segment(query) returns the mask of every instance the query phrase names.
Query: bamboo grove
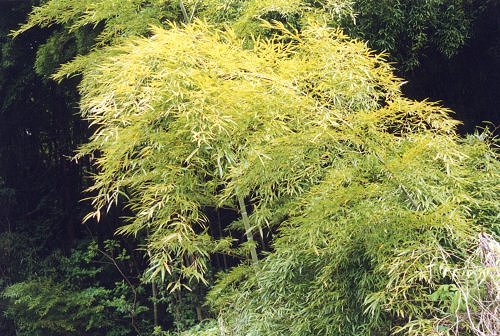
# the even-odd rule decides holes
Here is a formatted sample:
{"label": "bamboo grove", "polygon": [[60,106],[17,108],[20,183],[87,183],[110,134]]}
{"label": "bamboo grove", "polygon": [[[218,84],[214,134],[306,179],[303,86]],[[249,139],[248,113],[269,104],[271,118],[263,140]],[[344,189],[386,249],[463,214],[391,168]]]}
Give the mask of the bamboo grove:
{"label": "bamboo grove", "polygon": [[[499,167],[496,139],[487,129],[465,136],[459,135],[451,111],[438,103],[408,99],[401,93],[403,83],[385,54],[371,50],[366,43],[345,34],[355,34],[356,6],[370,6],[362,1],[209,1],[205,2],[127,1],[118,7],[113,1],[80,1],[52,0],[35,9],[17,35],[35,26],[61,25],[69,35],[92,26],[100,28],[89,51],[62,65],[53,77],[60,81],[79,75],[79,110],[92,132],[88,142],[79,147],[74,159],[92,163],[91,185],[86,192],[94,209],[84,218],[88,221],[101,221],[113,207],[122,207],[126,218],[115,233],[136,238],[148,262],[142,282],[164,284],[165,296],[207,287],[204,304],[210,309],[211,323],[182,335],[493,335],[498,332],[500,257],[499,233]],[[214,261],[222,256],[232,259],[213,279]],[[226,214],[225,220],[214,222],[214,215]],[[418,62],[413,55],[406,64]]]}

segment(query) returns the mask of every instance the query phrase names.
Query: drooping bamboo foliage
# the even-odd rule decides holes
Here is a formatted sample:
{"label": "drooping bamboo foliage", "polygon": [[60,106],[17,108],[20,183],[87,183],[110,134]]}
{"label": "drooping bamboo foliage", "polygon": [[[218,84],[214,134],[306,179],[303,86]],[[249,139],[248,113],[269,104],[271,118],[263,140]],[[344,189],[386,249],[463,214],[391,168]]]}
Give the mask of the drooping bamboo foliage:
{"label": "drooping bamboo foliage", "polygon": [[[489,306],[489,318],[495,310],[494,303],[481,299],[489,281],[498,284],[498,275],[494,267],[484,265],[472,255],[481,230],[498,230],[498,218],[494,214],[480,218],[470,211],[470,206],[483,200],[472,196],[477,187],[498,189],[497,163],[490,161],[488,152],[481,140],[471,138],[466,145],[454,143],[448,137],[424,132],[403,138],[389,137],[372,148],[373,152],[353,151],[341,156],[328,169],[327,177],[297,201],[274,246],[276,251],[261,262],[259,270],[252,274],[243,267],[235,269],[212,291],[210,301],[221,311],[233,335],[246,335],[249,329],[259,335],[364,335],[372,333],[388,334],[392,331],[406,335],[482,335],[474,325],[484,306]],[[444,161],[441,156],[447,151],[454,156],[453,163]],[[480,169],[473,161],[479,160],[486,164]],[[373,129],[369,134],[382,140]]]}
{"label": "drooping bamboo foliage", "polygon": [[[274,245],[274,252],[250,269],[242,265],[223,277],[209,300],[221,312],[227,329],[235,335],[353,335],[399,333],[415,335],[472,333],[474,323],[463,312],[476,309],[471,303],[481,298],[484,284],[494,280],[489,269],[471,256],[482,230],[498,236],[498,162],[486,134],[459,139],[454,130],[457,122],[449,117],[449,111],[434,103],[409,101],[400,95],[401,82],[383,58],[334,29],[314,25],[298,34],[277,23],[268,27],[281,32],[277,38],[253,40],[251,49],[231,31],[218,31],[199,21],[185,27],[155,28],[152,37],[133,40],[105,51],[103,62],[84,71],[81,86],[83,114],[97,130],[77,156],[91,155],[98,168],[93,188],[96,218],[110,205],[124,199],[134,214],[129,224],[118,231],[133,235],[147,229],[152,275],[173,275],[172,289],[196,279],[202,282],[211,253],[242,253],[229,238],[217,240],[208,234],[204,208],[225,206],[237,209],[247,199],[252,210],[244,229],[248,233],[267,227],[279,227],[279,236]],[[251,242],[242,249],[249,254],[256,245]],[[472,272],[478,282],[470,282]]]}
{"label": "drooping bamboo foliage", "polygon": [[[499,169],[495,140],[487,131],[463,138],[458,136],[448,110],[435,103],[410,101],[400,93],[401,80],[395,77],[384,56],[369,50],[364,43],[352,40],[333,27],[344,26],[352,36],[365,37],[368,45],[389,51],[400,67],[415,67],[424,52],[451,55],[467,40],[475,17],[487,3],[461,0],[389,1],[340,0],[124,0],[47,0],[35,9],[16,35],[38,25],[51,35],[37,53],[35,71],[46,76],[65,63],[54,76],[58,80],[81,73],[81,113],[91,124],[92,138],[75,157],[90,157],[95,169],[90,193],[95,209],[87,218],[104,216],[115,204],[127,206],[128,222],[117,232],[135,236],[149,259],[148,277],[143,277],[144,265],[138,261],[134,272],[125,252],[114,258],[115,248],[100,250],[97,244],[71,252],[75,260],[65,275],[53,276],[53,266],[46,272],[29,271],[38,278],[9,287],[0,298],[9,300],[7,312],[23,333],[104,332],[126,334],[128,328],[138,334],[155,326],[154,335],[164,335],[169,313],[178,332],[208,316],[201,303],[213,269],[226,269],[207,298],[219,323],[202,324],[182,335],[499,335]],[[101,271],[78,264],[100,262],[91,252],[96,248],[126,281],[112,285],[112,277],[101,275],[114,292],[107,291],[94,276]],[[34,138],[44,133],[30,128],[21,127],[22,138]],[[8,252],[22,245],[10,236],[3,240]],[[49,150],[49,161],[62,161],[57,150]],[[6,208],[16,206],[9,188]],[[183,286],[195,289],[189,295]],[[58,134],[59,126],[47,134]]]}
{"label": "drooping bamboo foliage", "polygon": [[[201,279],[208,253],[227,246],[229,242],[212,242],[208,235],[199,233],[204,228],[205,217],[199,208],[209,206],[234,205],[238,197],[253,197],[255,226],[270,223],[274,207],[301,194],[324,176],[322,165],[328,165],[337,153],[329,142],[328,127],[357,110],[375,108],[380,102],[396,94],[399,84],[379,57],[371,57],[362,43],[350,41],[339,32],[318,28],[314,36],[294,37],[294,43],[256,40],[254,50],[243,50],[241,41],[228,32],[210,33],[205,25],[198,23],[184,29],[160,30],[150,39],[137,40],[123,46],[109,50],[109,59],[98,68],[86,71],[80,88],[83,95],[81,103],[82,112],[97,128],[91,142],[82,148],[80,155],[97,153],[95,161],[100,170],[91,189],[100,192],[94,199],[98,217],[103,208],[114,202],[125,192],[136,215],[131,224],[119,231],[133,234],[150,227],[152,248],[158,252],[153,268],[171,273],[175,267],[181,273]],[[320,51],[330,45],[335,51],[341,55],[340,59],[330,59]],[[190,256],[190,266],[174,264],[184,261],[184,255]],[[351,65],[359,59],[366,61],[365,68]],[[294,149],[291,153],[282,152],[286,147]],[[345,44],[352,47],[343,55]],[[334,90],[347,91],[337,96]],[[369,68],[375,69],[371,75],[366,73]],[[343,62],[339,69],[338,60]]]}
{"label": "drooping bamboo foliage", "polygon": [[[56,32],[38,49],[35,68],[37,72],[46,76],[51,75],[57,81],[79,73],[85,68],[99,63],[103,48],[122,42],[133,36],[150,36],[152,25],[168,28],[170,22],[189,24],[196,18],[206,20],[221,27],[232,26],[238,35],[247,37],[257,33],[270,33],[261,24],[262,20],[280,19],[288,24],[297,27],[307,26],[309,20],[334,23],[337,27],[343,19],[348,17],[352,20],[354,16],[352,0],[309,1],[305,0],[283,1],[255,0],[246,1],[238,0],[129,0],[118,3],[114,0],[86,0],[82,1],[62,0],[51,0],[34,7],[25,23],[11,34],[17,36],[35,27],[53,28]],[[59,47],[72,41],[76,41],[76,57],[68,61],[66,52]],[[60,48],[59,53],[54,54],[54,48]],[[57,64],[62,65],[58,70]]]}

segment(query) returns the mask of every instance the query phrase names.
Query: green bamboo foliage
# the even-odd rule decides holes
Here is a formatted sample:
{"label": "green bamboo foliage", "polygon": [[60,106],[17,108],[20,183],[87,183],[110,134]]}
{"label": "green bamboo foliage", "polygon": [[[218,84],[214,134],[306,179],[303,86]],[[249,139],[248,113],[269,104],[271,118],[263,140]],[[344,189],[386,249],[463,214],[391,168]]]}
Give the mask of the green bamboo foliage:
{"label": "green bamboo foliage", "polygon": [[[396,77],[385,56],[371,51],[365,43],[351,39],[332,26],[347,25],[359,36],[381,33],[366,18],[389,6],[396,14],[381,32],[383,39],[373,44],[391,50],[397,47],[391,39],[405,29],[407,12],[413,14],[411,41],[417,41],[410,57],[430,42],[418,23],[429,16],[435,21],[444,1],[426,1],[414,8],[402,1],[396,3],[341,0],[309,1],[230,0],[180,1],[49,0],[35,9],[16,35],[36,26],[60,26],[64,34],[85,34],[85,47],[92,45],[92,51],[63,65],[53,77],[59,80],[80,73],[81,112],[94,132],[89,142],[80,148],[75,158],[89,157],[96,168],[90,193],[95,210],[86,217],[100,219],[114,204],[125,204],[133,214],[118,233],[143,237],[150,261],[149,276],[167,280],[172,291],[200,282],[206,283],[210,257],[217,252],[242,257],[241,265],[222,275],[207,299],[220,319],[207,327],[206,333],[226,335],[485,335],[497,333],[499,250],[499,166],[495,140],[487,131],[460,139],[454,130],[458,123],[450,117],[450,111],[436,103],[411,101],[401,95],[402,80]],[[242,216],[228,226],[241,232],[217,239],[209,232],[207,211],[225,207]],[[445,9],[450,15],[445,54],[464,42],[469,21],[455,28],[452,23],[464,16],[463,1],[451,1]],[[263,231],[275,233],[270,251],[262,251],[256,242]],[[361,13],[360,26],[352,26],[357,8]],[[51,50],[58,40],[57,35],[45,48]],[[236,237],[247,241],[238,245]]]}
{"label": "green bamboo foliage", "polygon": [[[240,266],[223,278],[212,292],[210,299],[226,320],[231,335],[364,335],[368,334],[439,335],[480,335],[475,327],[484,305],[490,304],[483,296],[488,287],[488,281],[498,284],[498,263],[493,267],[482,264],[473,254],[481,230],[498,231],[498,202],[490,198],[496,205],[496,215],[483,217],[470,211],[472,205],[484,202],[483,196],[474,197],[475,188],[495,189],[498,195],[498,162],[492,161],[482,140],[470,137],[465,145],[454,142],[447,136],[426,133],[407,135],[403,138],[382,136],[374,128],[362,137],[379,139],[376,146],[341,154],[328,169],[325,179],[307,192],[297,201],[288,219],[281,227],[281,234],[274,246],[276,251],[262,261],[255,274]],[[480,168],[474,162],[479,159],[486,165]],[[486,313],[491,315],[499,310],[497,306]]]}
{"label": "green bamboo foliage", "polygon": [[[117,2],[116,0],[86,0],[82,1],[62,0],[49,0],[34,8],[29,15],[27,22],[11,34],[17,36],[35,27],[54,28],[54,33],[45,44],[40,47],[37,54],[36,67],[37,72],[44,75],[50,75],[57,80],[63,80],[99,63],[104,52],[102,48],[122,42],[133,36],[150,36],[152,26],[161,26],[168,29],[171,22],[189,24],[198,17],[220,27],[231,26],[237,35],[249,37],[253,34],[262,33],[269,35],[269,27],[263,27],[260,21],[278,19],[287,24],[298,28],[308,25],[309,21],[331,22],[338,26],[341,21],[352,21],[354,17],[353,0],[308,1],[304,0],[284,1],[254,0],[246,1],[238,0],[130,0]],[[72,40],[76,42],[76,57],[68,62],[67,50],[56,50]]]}
{"label": "green bamboo foliage", "polygon": [[399,333],[413,335],[473,334],[484,287],[496,279],[474,254],[480,231],[498,240],[498,162],[486,134],[459,139],[448,110],[436,104],[406,100],[400,93],[401,80],[395,77],[384,58],[334,29],[314,25],[300,33],[288,30],[281,24],[268,24],[268,28],[281,32],[277,38],[253,40],[251,49],[231,31],[217,31],[201,21],[185,27],[155,28],[151,38],[138,38],[105,51],[104,62],[83,72],[81,111],[96,130],[89,143],[81,148],[77,158],[89,154],[100,171],[94,176],[94,215],[98,218],[112,204],[124,199],[134,212],[129,224],[118,231],[127,235],[149,231],[147,248],[151,253],[151,275],[173,275],[172,289],[189,284],[189,280],[203,281],[209,256],[213,253],[249,253],[256,246],[235,249],[231,239],[214,240],[206,231],[206,207],[250,206],[249,227],[244,228],[249,238],[261,228],[279,227],[279,237],[274,244],[274,252],[254,266],[239,266],[222,278],[210,297],[211,304],[222,314],[224,330],[231,335],[355,335]]}
{"label": "green bamboo foliage", "polygon": [[[465,43],[471,34],[475,18],[486,9],[489,0],[476,3],[464,0],[386,1],[344,0],[158,0],[130,0],[118,2],[114,0],[49,0],[33,9],[26,23],[12,34],[16,36],[34,27],[53,27],[55,31],[49,40],[40,49],[37,56],[37,71],[45,75],[55,72],[54,78],[60,80],[98,62],[101,48],[121,42],[132,36],[149,36],[151,25],[168,27],[170,22],[189,24],[198,17],[220,27],[229,26],[240,36],[271,35],[269,28],[260,24],[262,20],[268,21],[277,20],[299,31],[314,21],[334,27],[342,27],[348,31],[349,35],[365,39],[373,49],[389,51],[392,60],[398,61],[400,68],[409,69],[417,67],[421,59],[431,47],[447,57],[453,56]],[[51,52],[74,40],[76,45],[77,58],[68,62],[68,55],[52,55]],[[58,63],[65,63],[61,69],[54,71]],[[60,49],[58,54],[63,54],[69,51]]]}
{"label": "green bamboo foliage", "polygon": [[407,70],[418,67],[424,56],[429,54],[432,49],[446,57],[452,57],[464,46],[469,37],[473,34],[475,18],[483,11],[488,4],[489,0],[481,1],[455,0],[423,0],[419,1],[405,0],[382,0],[378,1],[364,0],[355,0],[353,6],[353,11],[357,13],[356,24],[348,24],[343,26],[353,35],[369,41],[370,47],[380,50],[384,50],[390,53],[394,60],[398,61],[398,68]]}
{"label": "green bamboo foliage", "polygon": [[[92,189],[99,192],[93,200],[97,210],[94,214],[98,219],[103,209],[116,202],[124,193],[136,215],[130,225],[119,230],[124,233],[135,233],[147,228],[151,231],[149,248],[157,252],[153,260],[154,272],[178,273],[201,280],[208,254],[230,246],[228,241],[213,242],[209,236],[202,233],[206,219],[200,209],[204,207],[233,206],[238,197],[251,198],[253,206],[262,210],[252,213],[255,227],[270,223],[274,218],[273,209],[294,198],[322,179],[324,166],[333,160],[337,152],[328,134],[328,123],[333,124],[357,110],[374,108],[383,100],[397,94],[399,81],[393,78],[389,67],[368,51],[362,43],[350,41],[339,32],[320,28],[302,37],[291,35],[295,42],[255,41],[254,50],[244,50],[241,42],[230,32],[212,32],[201,22],[183,29],[173,27],[169,32],[158,28],[151,39],[139,39],[108,51],[111,56],[97,68],[86,71],[80,88],[82,113],[97,129],[89,144],[82,148],[79,155],[95,155],[95,163],[100,169]],[[331,55],[340,54],[340,59],[333,59],[322,53],[325,47],[333,48]],[[366,63],[364,67],[353,66],[360,59]],[[347,91],[342,95],[336,95],[334,90]],[[290,148],[287,155],[282,148]]]}
{"label": "green bamboo foliage", "polygon": [[[147,1],[139,0],[116,1],[110,0],[86,0],[82,1],[60,0],[48,1],[33,9],[29,16],[28,21],[17,30],[15,34],[20,34],[34,27],[48,27],[62,25],[70,32],[74,32],[85,26],[94,27],[103,24],[97,40],[99,45],[105,45],[132,35],[139,35],[148,33],[150,24],[160,24],[162,20],[175,19],[180,12],[177,1],[151,0]],[[191,4],[191,0],[186,2]]]}

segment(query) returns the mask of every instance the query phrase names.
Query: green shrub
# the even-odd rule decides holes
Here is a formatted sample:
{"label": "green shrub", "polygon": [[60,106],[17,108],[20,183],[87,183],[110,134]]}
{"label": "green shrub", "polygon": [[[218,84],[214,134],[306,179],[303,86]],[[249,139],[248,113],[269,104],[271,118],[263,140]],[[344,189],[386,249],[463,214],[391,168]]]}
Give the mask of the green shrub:
{"label": "green shrub", "polygon": [[17,335],[79,335],[83,332],[87,335],[127,335],[133,333],[134,324],[139,325],[139,315],[148,309],[135,302],[130,286],[124,281],[119,281],[110,286],[105,286],[99,279],[100,274],[104,271],[103,267],[96,267],[101,257],[96,248],[96,243],[91,243],[73,251],[68,257],[56,252],[46,258],[40,263],[40,271],[29,279],[10,285],[3,291],[2,295],[6,302],[5,315],[15,323]]}

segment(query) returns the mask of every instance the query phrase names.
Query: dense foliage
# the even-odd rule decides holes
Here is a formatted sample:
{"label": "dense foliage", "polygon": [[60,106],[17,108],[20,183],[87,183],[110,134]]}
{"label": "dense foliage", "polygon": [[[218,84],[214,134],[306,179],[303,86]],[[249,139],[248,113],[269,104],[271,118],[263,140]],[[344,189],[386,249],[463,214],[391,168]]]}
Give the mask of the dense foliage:
{"label": "dense foliage", "polygon": [[[352,41],[335,30],[314,26],[297,35],[278,24],[272,28],[282,31],[279,38],[254,41],[251,51],[231,32],[214,32],[199,22],[185,28],[157,29],[151,38],[131,41],[110,51],[101,68],[83,72],[81,111],[98,129],[78,155],[95,155],[99,171],[94,180],[96,216],[125,192],[135,214],[131,223],[119,231],[136,234],[148,228],[153,272],[167,273],[182,278],[202,280],[209,254],[227,252],[230,242],[212,240],[203,230],[206,226],[203,209],[209,207],[237,207],[241,197],[251,205],[250,230],[280,227],[274,250],[257,266],[241,266],[222,279],[212,297],[234,334],[350,335],[407,331],[411,334],[466,332],[474,330],[467,318],[459,316],[472,299],[480,300],[481,288],[465,281],[472,270],[479,283],[487,284],[492,275],[478,262],[467,263],[482,231],[498,235],[496,192],[484,192],[498,183],[498,163],[489,147],[487,136],[458,140],[454,132],[455,121],[449,118],[445,109],[433,104],[403,99],[398,91],[400,83],[380,56],[373,54],[361,43]],[[135,72],[123,72],[123,68],[134,68]]]}
{"label": "dense foliage", "polygon": [[400,63],[405,68],[413,68],[418,65],[420,61],[429,49],[433,49],[447,56],[452,56],[461,48],[470,36],[474,20],[486,7],[488,1],[444,0],[426,0],[417,2],[409,0],[387,1],[379,1],[362,0],[355,1],[354,10],[359,14],[356,19],[356,24],[349,27],[352,33],[367,40],[372,48],[389,51]]}
{"label": "dense foliage", "polygon": [[[133,293],[141,289],[130,287],[126,278],[118,282],[110,289],[99,278],[100,273],[104,273],[109,266],[110,260],[106,260],[98,250],[97,244],[94,242],[74,251],[67,257],[58,253],[54,253],[44,260],[36,277],[10,286],[4,291],[4,296],[13,302],[5,311],[6,315],[14,320],[16,325],[17,335],[61,335],[76,334],[82,331],[87,335],[122,335],[131,333],[131,328],[137,328],[138,315],[149,309],[137,303]],[[112,261],[123,263],[129,256],[123,251],[116,251],[116,242],[107,241],[105,255],[119,254]],[[129,328],[125,322],[133,321]]]}
{"label": "dense foliage", "polygon": [[200,1],[196,0],[174,1],[155,1],[133,0],[118,4],[111,0],[100,1],[90,0],[76,2],[68,0],[51,0],[38,7],[31,12],[28,22],[19,29],[16,35],[36,26],[49,27],[56,25],[61,26],[38,52],[38,62],[63,62],[65,50],[60,47],[73,36],[80,53],[85,53],[89,32],[93,26],[95,46],[102,46],[122,40],[130,36],[148,34],[151,25],[159,25],[169,21],[189,23],[196,17],[202,17],[214,23],[231,24],[239,34],[264,33],[259,20],[278,20],[299,29],[312,20],[324,22],[331,26],[342,26],[354,36],[366,39],[371,47],[391,54],[394,60],[398,61],[403,68],[410,69],[416,67],[427,52],[433,49],[446,56],[453,56],[472,34],[474,19],[487,9],[490,1],[440,0],[428,0],[416,2],[408,0],[389,1],[333,0],[314,1],[306,0],[280,1],[258,0],[243,1],[239,0],[220,0]]}
{"label": "dense foliage", "polygon": [[[0,214],[1,308],[0,333],[26,335],[259,335],[493,335],[498,332],[500,250],[498,212],[499,164],[495,137],[487,129],[462,137],[456,132],[459,124],[441,104],[404,98],[401,81],[388,59],[406,69],[415,68],[428,52],[452,57],[474,33],[475,21],[493,2],[447,1],[269,1],[265,0],[155,1],[84,1],[50,0],[34,8],[13,42],[3,38],[1,81],[5,102],[0,117],[10,118],[18,106],[41,113],[36,117],[11,121],[18,133],[2,126],[0,150]],[[40,86],[26,103],[9,75],[17,69]],[[75,205],[81,187],[86,186],[90,203]],[[74,83],[78,83],[79,117],[72,116],[71,104],[77,100]],[[369,46],[390,52],[386,55],[370,50],[365,42],[348,37],[339,27],[350,35],[368,40]],[[23,38],[33,42],[32,51],[22,51]],[[21,167],[24,161],[32,166],[13,170],[4,157]],[[87,210],[86,226],[75,226]],[[86,142],[82,126],[88,124],[90,136]],[[23,152],[22,141],[29,141],[31,151]],[[60,86],[46,80],[53,72]],[[28,172],[46,170],[43,178]],[[72,162],[67,158],[79,146]],[[30,7],[17,6],[20,14]]]}

